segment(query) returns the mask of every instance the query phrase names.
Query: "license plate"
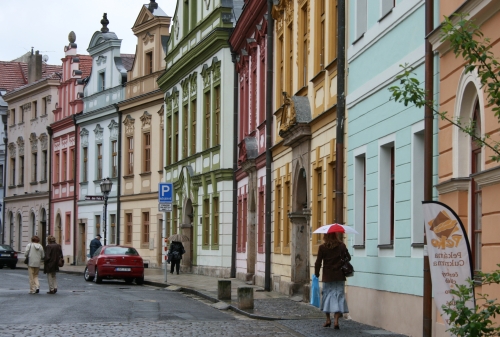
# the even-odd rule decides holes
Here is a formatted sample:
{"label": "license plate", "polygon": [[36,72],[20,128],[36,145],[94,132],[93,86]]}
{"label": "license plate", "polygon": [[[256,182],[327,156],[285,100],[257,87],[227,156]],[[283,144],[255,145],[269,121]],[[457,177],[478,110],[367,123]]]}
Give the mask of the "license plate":
{"label": "license plate", "polygon": [[5,257],[10,257],[10,254],[1,254],[0,256]]}
{"label": "license plate", "polygon": [[129,268],[117,268],[114,270],[119,271],[128,272],[132,270]]}

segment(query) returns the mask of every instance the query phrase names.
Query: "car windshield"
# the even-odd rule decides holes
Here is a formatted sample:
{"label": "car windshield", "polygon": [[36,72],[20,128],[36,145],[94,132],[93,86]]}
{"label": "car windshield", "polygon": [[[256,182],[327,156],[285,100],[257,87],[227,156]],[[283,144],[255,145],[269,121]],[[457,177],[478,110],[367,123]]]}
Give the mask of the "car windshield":
{"label": "car windshield", "polygon": [[10,247],[12,246],[6,245],[0,245],[0,250],[14,250]]}
{"label": "car windshield", "polygon": [[105,254],[108,255],[139,255],[137,251],[133,248],[121,247],[107,247],[105,251]]}

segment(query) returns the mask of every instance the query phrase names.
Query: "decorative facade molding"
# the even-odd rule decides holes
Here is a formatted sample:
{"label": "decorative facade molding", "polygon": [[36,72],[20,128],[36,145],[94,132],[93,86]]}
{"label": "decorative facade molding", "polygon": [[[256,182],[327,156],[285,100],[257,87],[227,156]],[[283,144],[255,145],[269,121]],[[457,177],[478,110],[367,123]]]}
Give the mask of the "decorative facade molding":
{"label": "decorative facade molding", "polygon": [[189,95],[189,77],[182,81],[181,82],[182,92],[183,98],[182,96],[183,101],[187,100]]}
{"label": "decorative facade molding", "polygon": [[150,129],[151,125],[151,114],[150,114],[146,111],[145,110],[143,114],[140,118],[140,119],[142,123],[142,129]]}
{"label": "decorative facade molding", "polygon": [[135,119],[133,118],[129,115],[127,115],[124,120],[123,123],[125,126],[125,135],[128,136],[132,136],[134,135],[135,125],[134,127]]}
{"label": "decorative facade molding", "polygon": [[40,134],[39,138],[38,138],[40,142],[42,152],[48,150],[48,137],[46,133],[41,133],[43,134]]}
{"label": "decorative facade molding", "polygon": [[24,155],[24,145],[25,145],[23,137],[19,136],[17,140],[17,145],[19,149],[19,155],[22,156]]}
{"label": "decorative facade molding", "polygon": [[99,125],[101,124],[97,124],[94,130],[96,141],[96,142],[100,142],[99,143],[103,141],[103,128]]}
{"label": "decorative facade molding", "polygon": [[210,84],[211,78],[211,74],[210,69],[207,64],[204,64],[202,68],[201,75],[203,79],[203,87],[204,89],[209,87],[211,83]]}
{"label": "decorative facade molding", "polygon": [[164,105],[162,105],[158,112],[157,112],[160,117],[161,121],[160,124],[161,122],[161,127],[163,130],[164,126]]}
{"label": "decorative facade molding", "polygon": [[110,139],[114,140],[118,139],[118,123],[113,119],[112,119],[109,124],[108,127],[110,131]]}
{"label": "decorative facade molding", "polygon": [[221,61],[218,61],[216,57],[214,57],[212,65],[213,81],[213,82],[217,82],[220,81],[221,77]]}
{"label": "decorative facade molding", "polygon": [[206,9],[209,10],[210,4],[210,0],[204,0],[206,5]]}
{"label": "decorative facade molding", "polygon": [[107,56],[101,55],[96,59],[96,63],[99,67],[101,64],[105,64],[107,59]]}
{"label": "decorative facade molding", "polygon": [[474,180],[479,186],[481,188],[488,187],[486,186],[496,185],[500,183],[500,166],[494,168],[483,171],[470,176],[474,179]]}
{"label": "decorative facade molding", "polygon": [[36,134],[34,132],[30,134],[30,138],[29,138],[31,145],[31,151],[32,153],[36,153],[37,152],[38,144],[38,140]]}
{"label": "decorative facade molding", "polygon": [[435,186],[437,190],[439,195],[460,191],[468,191],[470,186],[470,177],[463,177],[459,178],[453,178],[449,180],[440,183],[436,185]]}
{"label": "decorative facade molding", "polygon": [[142,39],[144,44],[146,44],[150,42],[153,42],[154,40],[154,34],[149,33],[151,32],[146,32],[143,37]]}
{"label": "decorative facade molding", "polygon": [[87,147],[88,145],[88,139],[89,131],[87,129],[83,128],[80,132],[80,135],[82,147]]}
{"label": "decorative facade molding", "polygon": [[190,77],[190,92],[191,96],[193,96],[197,94],[197,74],[195,71]]}
{"label": "decorative facade molding", "polygon": [[52,96],[51,95],[47,95],[49,96],[46,96],[46,100],[47,104],[51,104],[51,100]]}
{"label": "decorative facade molding", "polygon": [[16,156],[16,147],[15,143],[11,142],[10,144],[9,142],[8,148],[10,156],[10,158],[15,158]]}

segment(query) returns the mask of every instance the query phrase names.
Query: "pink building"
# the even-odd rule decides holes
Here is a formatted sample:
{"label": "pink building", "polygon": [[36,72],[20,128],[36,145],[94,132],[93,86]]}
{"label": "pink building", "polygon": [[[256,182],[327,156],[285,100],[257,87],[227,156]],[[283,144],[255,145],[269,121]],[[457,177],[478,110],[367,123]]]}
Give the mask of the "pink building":
{"label": "pink building", "polygon": [[92,60],[90,56],[77,54],[76,36],[72,31],[69,35],[69,44],[65,48],[65,56],[62,60],[62,74],[58,91],[58,101],[54,111],[54,122],[50,125],[52,133],[52,171],[52,182],[50,206],[50,217],[51,231],[61,245],[67,263],[84,264],[86,260],[86,241],[85,224],[81,225],[78,220],[77,189],[74,185],[77,181],[78,165],[77,126],[74,122],[73,116],[83,111],[83,103],[81,99],[83,92],[85,78],[89,76],[92,65]]}

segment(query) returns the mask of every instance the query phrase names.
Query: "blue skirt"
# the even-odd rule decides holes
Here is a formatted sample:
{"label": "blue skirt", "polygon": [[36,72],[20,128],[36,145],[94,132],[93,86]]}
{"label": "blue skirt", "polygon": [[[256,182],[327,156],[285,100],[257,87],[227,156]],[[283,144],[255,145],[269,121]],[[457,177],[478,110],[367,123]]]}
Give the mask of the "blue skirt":
{"label": "blue skirt", "polygon": [[323,282],[322,297],[321,305],[320,309],[326,313],[347,313],[349,312],[345,296],[345,281],[335,281],[331,282]]}

